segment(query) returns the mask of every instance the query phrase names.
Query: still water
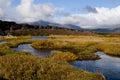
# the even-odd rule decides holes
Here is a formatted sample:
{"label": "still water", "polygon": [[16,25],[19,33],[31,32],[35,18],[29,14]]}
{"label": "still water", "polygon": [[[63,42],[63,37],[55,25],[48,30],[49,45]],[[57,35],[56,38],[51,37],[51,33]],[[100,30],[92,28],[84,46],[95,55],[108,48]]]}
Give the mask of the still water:
{"label": "still water", "polygon": [[93,61],[79,61],[71,62],[70,64],[78,68],[83,69],[87,71],[98,73],[102,73],[106,78],[106,80],[120,80],[120,58],[114,57],[107,55],[102,52],[98,52],[95,54],[98,54],[101,58],[101,59]]}
{"label": "still water", "polygon": [[35,56],[39,56],[46,57],[46,56],[51,54],[55,52],[55,50],[37,50],[33,48],[32,48],[31,44],[22,44],[20,45],[16,48],[12,48],[13,50],[20,51],[29,52],[33,55]]}

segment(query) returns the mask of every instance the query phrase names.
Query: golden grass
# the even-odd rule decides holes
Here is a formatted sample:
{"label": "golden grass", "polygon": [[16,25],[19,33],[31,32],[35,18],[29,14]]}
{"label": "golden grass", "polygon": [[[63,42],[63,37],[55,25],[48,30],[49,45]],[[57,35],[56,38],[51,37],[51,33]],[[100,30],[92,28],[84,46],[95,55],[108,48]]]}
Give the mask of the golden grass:
{"label": "golden grass", "polygon": [[9,40],[22,39],[29,39],[33,37],[31,36],[1,36],[1,39],[4,40]]}
{"label": "golden grass", "polygon": [[[42,40],[36,41],[32,43],[32,47],[34,47],[36,49],[46,49],[55,50],[59,50],[64,52],[68,51],[66,52],[70,52],[76,55],[77,57],[78,55],[78,59],[81,60],[87,60],[100,59],[100,57],[92,53],[96,52],[96,48],[92,45],[96,44],[92,42],[80,42],[78,43],[69,41],[57,40],[53,39],[55,40],[51,39],[47,39],[49,40]],[[63,56],[59,55],[60,57],[64,57],[65,58],[63,54]]]}
{"label": "golden grass", "polygon": [[[96,36],[61,36],[63,35],[56,36],[53,35],[49,37],[52,39],[38,41],[33,43],[32,46],[37,49],[55,49],[59,50],[68,51],[73,53],[82,54],[84,53],[86,55],[85,53],[93,53],[98,51],[102,51],[106,53],[107,54],[115,56],[120,56],[120,37],[112,37]],[[94,57],[98,58],[99,57],[94,55]],[[89,54],[90,56],[94,54]],[[81,58],[81,55],[80,56]]]}
{"label": "golden grass", "polygon": [[61,61],[65,61],[69,62],[70,61],[74,61],[78,59],[78,57],[74,54],[70,52],[64,52],[58,51],[48,56],[48,58]]}
{"label": "golden grass", "polygon": [[103,76],[100,74],[92,73],[77,69],[72,66],[71,67],[68,63],[62,62],[57,61],[49,59],[37,57],[29,55],[19,55],[13,54],[15,55],[8,55],[0,57],[0,79],[17,80],[105,80]]}
{"label": "golden grass", "polygon": [[[90,42],[79,42],[63,40],[50,40],[40,40],[34,41],[22,39],[12,39],[1,45],[0,46],[0,69],[0,79],[17,80],[22,80],[20,79],[28,80],[32,79],[33,80],[37,80],[35,79],[42,80],[104,80],[104,77],[100,74],[98,74],[92,73],[77,69],[69,65],[68,63],[64,62],[65,61],[72,61],[78,59],[92,59],[97,57],[94,57],[94,54],[90,54],[96,50],[97,49],[92,46],[96,43]],[[15,47],[19,45],[19,44],[23,44],[26,43],[31,43],[33,44],[31,45],[37,49],[58,49],[66,52],[62,52],[51,55],[49,55],[49,58],[40,58],[30,55],[25,55],[29,53],[23,52],[17,52],[10,49],[10,47]],[[87,47],[88,51],[86,49]],[[65,51],[70,51],[68,52]],[[7,54],[12,54],[10,55]]]}
{"label": "golden grass", "polygon": [[21,39],[17,40],[19,39],[16,40],[15,38],[14,40],[10,40],[5,43],[5,45],[6,45],[12,48],[12,47],[16,47],[21,44],[29,44],[33,42],[32,40]]}
{"label": "golden grass", "polygon": [[115,44],[117,43],[100,43],[96,45],[98,49],[98,50],[102,51],[107,54],[114,56],[116,56],[120,57],[120,44],[119,43]]}

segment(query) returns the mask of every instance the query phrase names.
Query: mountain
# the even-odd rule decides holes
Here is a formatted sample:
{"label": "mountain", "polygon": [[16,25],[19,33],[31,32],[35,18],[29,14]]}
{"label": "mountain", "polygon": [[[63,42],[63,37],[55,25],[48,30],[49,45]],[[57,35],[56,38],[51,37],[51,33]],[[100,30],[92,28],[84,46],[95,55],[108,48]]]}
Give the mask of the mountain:
{"label": "mountain", "polygon": [[[72,29],[77,30],[91,31],[94,32],[105,32],[103,33],[107,32],[105,33],[112,32],[120,32],[120,28],[113,28],[114,29],[108,28],[104,28],[90,29],[86,29],[82,28],[79,26],[71,24],[64,24],[54,23],[46,21],[41,20],[36,22],[31,23],[29,24],[35,25],[42,26],[40,25],[45,26],[47,25],[59,27]],[[118,27],[120,26],[120,25],[115,25]]]}
{"label": "mountain", "polygon": [[43,21],[41,20],[36,22],[30,23],[28,24],[36,25],[40,25],[45,26],[51,24],[51,23],[47,21]]}
{"label": "mountain", "polygon": [[45,21],[39,20],[41,21],[34,22],[29,24],[36,25],[42,26],[40,25],[45,26],[47,25],[60,27],[64,28],[68,28],[78,30],[84,30],[79,26],[78,26],[71,24],[64,24],[54,23],[46,21]]}
{"label": "mountain", "polygon": [[67,24],[64,26],[68,26],[66,27],[77,30],[83,30],[83,28],[82,28],[79,26],[78,26],[71,24]]}
{"label": "mountain", "polygon": [[110,28],[100,28],[96,29],[93,29],[89,31],[98,32],[108,32],[106,33],[111,32],[120,32],[120,28],[108,29]]}
{"label": "mountain", "polygon": [[112,32],[120,32],[120,28],[116,28],[112,30],[114,31]]}

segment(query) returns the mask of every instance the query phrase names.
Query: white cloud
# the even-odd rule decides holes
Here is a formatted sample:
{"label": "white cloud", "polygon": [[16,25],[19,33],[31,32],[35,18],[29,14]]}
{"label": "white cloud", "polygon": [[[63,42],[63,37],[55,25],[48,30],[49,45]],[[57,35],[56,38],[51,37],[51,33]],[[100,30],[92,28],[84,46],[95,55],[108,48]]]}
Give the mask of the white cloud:
{"label": "white cloud", "polygon": [[114,26],[120,24],[120,6],[119,6],[115,8],[112,8],[112,9],[101,7],[103,8],[96,8],[97,12],[98,13],[94,13],[82,14],[73,14],[70,16],[64,17],[66,16],[62,17],[61,17],[60,21],[58,20],[55,21],[58,22],[59,22],[63,24],[67,24],[71,23],[85,28],[101,28],[99,27],[113,28],[112,25]]}
{"label": "white cloud", "polygon": [[36,0],[21,0],[21,3],[16,6],[12,6],[12,4],[11,4],[13,0],[0,0],[0,19],[5,20],[7,20],[19,22],[33,22],[41,20],[51,20],[53,16],[54,12],[55,14],[56,8],[53,7],[52,4],[48,3],[50,4],[34,4],[34,1]]}
{"label": "white cloud", "polygon": [[56,13],[55,12],[55,8],[50,4],[39,4],[35,5],[33,2],[35,1],[33,0],[21,0],[21,4],[17,6],[16,10],[21,17],[23,18],[22,21],[27,22],[34,22],[35,21],[48,19],[52,17],[52,14]]}
{"label": "white cloud", "polygon": [[0,8],[5,8],[9,6],[10,4],[11,6],[11,1],[13,0],[0,0]]}

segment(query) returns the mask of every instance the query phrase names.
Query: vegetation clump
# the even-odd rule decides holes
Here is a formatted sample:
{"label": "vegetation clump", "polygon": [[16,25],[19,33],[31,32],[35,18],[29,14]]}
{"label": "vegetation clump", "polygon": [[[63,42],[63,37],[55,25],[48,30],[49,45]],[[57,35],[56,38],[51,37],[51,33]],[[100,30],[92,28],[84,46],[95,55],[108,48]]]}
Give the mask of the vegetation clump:
{"label": "vegetation clump", "polygon": [[48,56],[48,58],[56,60],[65,61],[69,62],[70,61],[74,61],[78,59],[78,57],[74,54],[70,52],[64,52],[58,51]]}
{"label": "vegetation clump", "polygon": [[92,73],[77,69],[72,66],[71,67],[68,63],[64,62],[57,61],[45,58],[37,57],[30,55],[21,55],[13,54],[15,55],[11,55],[1,56],[0,59],[0,79],[13,80],[105,80],[103,76],[100,74]]}
{"label": "vegetation clump", "polygon": [[[40,40],[32,43],[32,46],[36,49],[46,49],[55,50],[59,50],[65,52],[70,52],[79,57],[77,58],[80,60],[91,60],[100,59],[100,57],[92,53],[96,52],[96,49],[93,45],[96,43],[88,42],[81,42],[83,43],[79,42],[78,43],[69,41],[55,40],[50,39],[48,40]],[[59,55],[61,57],[65,58],[63,53],[63,56],[61,56]],[[58,54],[56,54],[57,56],[58,56]]]}

